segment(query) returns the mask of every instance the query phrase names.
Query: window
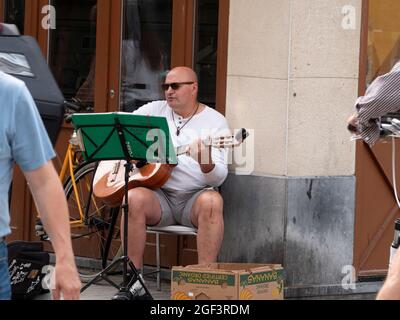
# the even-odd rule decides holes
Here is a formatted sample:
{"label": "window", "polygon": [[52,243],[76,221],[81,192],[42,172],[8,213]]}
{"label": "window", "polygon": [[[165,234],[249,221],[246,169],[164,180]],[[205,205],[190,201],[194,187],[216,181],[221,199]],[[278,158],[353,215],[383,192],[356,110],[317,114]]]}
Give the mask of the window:
{"label": "window", "polygon": [[216,99],[216,89],[217,67],[218,32],[218,14],[219,4],[218,0],[197,0],[197,11],[195,35],[194,68],[198,75],[199,79],[199,101],[215,109]]}
{"label": "window", "polygon": [[130,112],[151,101],[165,99],[161,89],[161,85],[165,77],[166,73],[170,68],[171,54],[172,24],[172,0],[124,0],[123,30],[122,37],[121,64],[121,80],[120,109],[127,112]]}
{"label": "window", "polygon": [[368,37],[368,52],[367,75],[367,85],[371,83],[375,78],[390,71],[394,64],[400,60],[400,1],[396,0],[369,0],[369,14]]}
{"label": "window", "polygon": [[55,8],[57,13],[56,18],[56,26],[58,27],[50,32],[49,64],[56,80],[63,94],[67,99],[76,98],[80,100],[85,104],[93,106],[94,102],[95,67],[96,45],[97,0],[89,0],[85,1],[77,0],[55,0],[51,2]]}
{"label": "window", "polygon": [[17,26],[21,34],[25,33],[24,32],[24,20],[25,0],[5,0],[4,5],[4,21],[5,23],[14,24]]}

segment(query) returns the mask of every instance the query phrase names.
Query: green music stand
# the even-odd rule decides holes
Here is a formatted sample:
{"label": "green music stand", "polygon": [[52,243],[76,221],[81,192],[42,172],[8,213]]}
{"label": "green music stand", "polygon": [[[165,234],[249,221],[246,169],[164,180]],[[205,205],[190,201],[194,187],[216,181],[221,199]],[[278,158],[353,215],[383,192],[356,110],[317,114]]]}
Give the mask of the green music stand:
{"label": "green music stand", "polygon": [[[153,298],[140,277],[136,268],[128,256],[128,192],[129,174],[133,167],[132,160],[139,160],[139,167],[149,163],[158,163],[177,164],[177,159],[169,133],[169,128],[166,119],[162,117],[141,116],[130,113],[115,112],[115,113],[81,114],[74,114],[71,119],[77,133],[79,144],[84,156],[87,161],[126,160],[125,169],[125,199],[122,207],[124,214],[124,226],[123,249],[124,255],[102,271],[82,288],[81,292],[85,291],[90,285],[102,278],[118,289],[118,300],[129,300],[129,289],[136,281],[140,282],[149,298]],[[107,273],[119,263],[123,263],[123,283],[121,287],[117,285],[107,277]],[[133,273],[132,279],[128,280],[128,265]]]}
{"label": "green music stand", "polygon": [[[169,135],[169,128],[166,118],[162,117],[135,115],[131,113],[117,112],[113,113],[81,114],[73,114],[72,121],[77,133],[84,156],[87,161],[110,160],[127,159],[126,150],[131,159],[145,161],[151,163],[155,162],[172,164],[176,164],[177,160],[174,148]],[[119,128],[124,134],[124,144],[120,139]],[[148,153],[149,148],[156,152]]]}

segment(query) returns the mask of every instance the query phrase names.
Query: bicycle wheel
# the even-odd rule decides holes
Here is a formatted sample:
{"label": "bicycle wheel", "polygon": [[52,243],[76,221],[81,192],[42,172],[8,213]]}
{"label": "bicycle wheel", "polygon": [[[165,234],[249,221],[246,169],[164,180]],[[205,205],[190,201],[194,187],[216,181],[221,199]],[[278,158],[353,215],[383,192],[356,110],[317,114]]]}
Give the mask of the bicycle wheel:
{"label": "bicycle wheel", "polygon": [[[108,263],[116,254],[120,246],[119,233],[119,221],[118,209],[108,207],[102,202],[91,195],[91,186],[96,167],[94,163],[88,163],[77,168],[74,173],[76,185],[76,191],[74,189],[71,177],[64,183],[64,191],[67,199],[70,216],[71,234],[73,250],[75,255],[79,273],[82,280],[89,280],[96,276]],[[83,219],[79,209],[79,204],[84,214]]]}

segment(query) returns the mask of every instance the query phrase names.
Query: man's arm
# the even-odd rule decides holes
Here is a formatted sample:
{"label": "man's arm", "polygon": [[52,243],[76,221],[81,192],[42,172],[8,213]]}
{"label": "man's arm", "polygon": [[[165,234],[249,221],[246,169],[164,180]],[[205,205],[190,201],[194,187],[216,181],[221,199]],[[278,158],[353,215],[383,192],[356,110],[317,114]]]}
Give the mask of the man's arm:
{"label": "man's arm", "polygon": [[399,87],[400,83],[400,63],[397,63],[392,69],[391,71],[375,79],[368,88],[364,96],[359,97],[355,103],[356,111],[347,121],[350,126],[349,129],[354,133],[358,133],[362,139],[371,145],[375,143],[380,137],[380,131],[377,119],[389,113],[398,111],[400,108],[400,91]]}
{"label": "man's arm", "polygon": [[[189,147],[187,153],[195,160],[199,163],[200,168],[203,173],[208,184],[213,187],[219,187],[223,183],[227,176],[228,172],[227,166],[224,162],[224,157],[221,155],[216,155],[215,153],[213,158],[213,151],[211,146],[205,146],[199,138],[193,143]],[[220,152],[218,149],[216,152]]]}
{"label": "man's arm", "polygon": [[379,292],[376,299],[379,300],[400,300],[400,250],[398,250],[390,266],[387,278],[383,286]]}
{"label": "man's arm", "polygon": [[45,227],[50,237],[56,256],[56,264],[55,273],[56,279],[55,288],[53,288],[53,299],[59,299],[62,292],[64,300],[79,299],[81,285],[75,264],[71,241],[68,209],[66,200],[61,183],[51,161],[50,161],[38,169],[28,172],[24,172],[26,178]]}

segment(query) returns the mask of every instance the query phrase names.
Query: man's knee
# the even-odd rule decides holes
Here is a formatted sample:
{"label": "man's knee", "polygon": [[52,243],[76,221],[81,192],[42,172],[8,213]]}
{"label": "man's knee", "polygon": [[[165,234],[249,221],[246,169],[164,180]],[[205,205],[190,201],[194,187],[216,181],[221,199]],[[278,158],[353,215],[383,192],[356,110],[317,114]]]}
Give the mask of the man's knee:
{"label": "man's knee", "polygon": [[200,194],[197,200],[198,210],[198,220],[209,220],[214,219],[222,220],[223,216],[222,214],[223,204],[223,200],[221,196],[218,192],[214,191],[205,191]]}
{"label": "man's knee", "polygon": [[203,191],[198,197],[197,201],[200,207],[207,207],[213,209],[221,209],[223,205],[223,200],[221,196],[218,192],[214,191]]}
{"label": "man's knee", "polygon": [[130,190],[129,190],[128,194],[129,204],[129,209],[130,215],[138,216],[145,215],[146,209],[147,208],[151,205],[152,197],[151,191],[152,193],[152,191],[145,188],[134,188]]}

